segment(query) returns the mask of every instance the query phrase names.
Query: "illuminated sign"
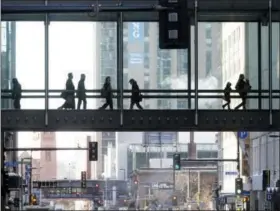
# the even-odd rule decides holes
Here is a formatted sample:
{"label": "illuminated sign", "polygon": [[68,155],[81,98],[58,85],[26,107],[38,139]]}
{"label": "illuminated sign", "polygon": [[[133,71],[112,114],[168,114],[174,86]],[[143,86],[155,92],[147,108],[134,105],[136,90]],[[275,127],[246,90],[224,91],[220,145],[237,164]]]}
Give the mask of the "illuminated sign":
{"label": "illuminated sign", "polygon": [[138,22],[131,22],[133,23],[129,23],[128,27],[129,37],[129,41],[132,42],[139,41],[143,41],[144,39],[144,23]]}
{"label": "illuminated sign", "polygon": [[168,183],[162,182],[158,183],[154,183],[150,186],[152,186],[152,189],[173,189],[173,184],[166,182]]}
{"label": "illuminated sign", "polygon": [[143,64],[143,62],[144,58],[142,53],[130,53],[129,56],[129,63],[132,64]]}

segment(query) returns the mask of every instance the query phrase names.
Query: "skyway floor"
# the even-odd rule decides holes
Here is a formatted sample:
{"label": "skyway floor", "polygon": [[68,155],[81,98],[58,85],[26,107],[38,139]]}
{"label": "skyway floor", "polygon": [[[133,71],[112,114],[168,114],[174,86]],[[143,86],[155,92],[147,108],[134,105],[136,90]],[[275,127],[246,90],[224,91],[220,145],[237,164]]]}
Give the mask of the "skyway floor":
{"label": "skyway floor", "polygon": [[243,130],[252,131],[276,131],[280,130],[280,111],[275,109],[272,113],[273,120],[271,126],[269,121],[270,114],[268,110],[249,110],[245,111],[239,110],[235,111],[221,110],[198,110],[198,124],[195,124],[196,115],[194,110],[145,110],[141,111],[137,110],[125,110],[122,112],[119,110],[110,111],[106,110],[51,110],[2,110],[1,115],[2,130],[19,131],[161,131],[165,130],[172,131],[235,131]]}

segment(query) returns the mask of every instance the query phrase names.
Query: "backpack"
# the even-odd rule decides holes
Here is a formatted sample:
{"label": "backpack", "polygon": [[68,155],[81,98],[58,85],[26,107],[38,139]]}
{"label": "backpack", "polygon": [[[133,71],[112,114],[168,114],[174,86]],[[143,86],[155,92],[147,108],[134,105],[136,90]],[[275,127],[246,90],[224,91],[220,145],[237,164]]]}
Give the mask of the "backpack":
{"label": "backpack", "polygon": [[104,87],[101,89],[101,97],[106,97],[107,93],[107,92]]}
{"label": "backpack", "polygon": [[139,101],[140,103],[143,99],[143,95],[141,94],[139,94]]}

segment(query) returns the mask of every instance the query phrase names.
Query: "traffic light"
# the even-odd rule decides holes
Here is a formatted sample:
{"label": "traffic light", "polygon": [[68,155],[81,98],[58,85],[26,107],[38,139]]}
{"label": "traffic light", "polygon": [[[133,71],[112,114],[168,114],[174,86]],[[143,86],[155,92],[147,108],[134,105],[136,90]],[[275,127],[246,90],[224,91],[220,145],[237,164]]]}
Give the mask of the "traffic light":
{"label": "traffic light", "polygon": [[19,198],[15,197],[17,198],[14,198],[14,207],[18,208],[20,206],[20,202]]}
{"label": "traffic light", "polygon": [[159,49],[186,49],[189,47],[190,39],[190,26],[188,14],[187,0],[159,0],[159,5],[165,9],[159,11]]}
{"label": "traffic light", "polygon": [[177,204],[177,198],[178,197],[174,196],[172,198],[172,206],[177,206],[178,202]]}
{"label": "traffic light", "polygon": [[247,196],[246,195],[243,199],[244,204],[245,203],[250,201],[250,198]]}
{"label": "traffic light", "polygon": [[138,180],[136,179],[134,179],[134,185],[138,186],[136,185],[138,185]]}
{"label": "traffic light", "polygon": [[99,184],[95,184],[95,192],[99,192]]}
{"label": "traffic light", "polygon": [[81,174],[81,188],[86,188],[86,171],[82,171]]}
{"label": "traffic light", "polygon": [[36,195],[32,194],[30,194],[30,205],[35,205],[39,204],[37,203],[37,199]]}
{"label": "traffic light", "polygon": [[241,178],[236,178],[235,181],[235,194],[238,195],[242,195],[243,191],[243,179]]}
{"label": "traffic light", "polygon": [[88,153],[89,157],[89,161],[97,161],[98,159],[98,142],[89,142],[89,150],[88,148],[89,152]]}
{"label": "traffic light", "polygon": [[271,180],[270,175],[270,170],[263,170],[262,179],[262,190],[264,191],[268,188],[266,187],[270,187],[270,178]]}
{"label": "traffic light", "polygon": [[176,170],[181,170],[181,161],[180,154],[177,154],[177,153],[173,155],[173,169]]}
{"label": "traffic light", "polygon": [[9,189],[9,175],[7,170],[4,170],[3,174],[5,174],[3,176],[4,190],[5,193],[8,193]]}

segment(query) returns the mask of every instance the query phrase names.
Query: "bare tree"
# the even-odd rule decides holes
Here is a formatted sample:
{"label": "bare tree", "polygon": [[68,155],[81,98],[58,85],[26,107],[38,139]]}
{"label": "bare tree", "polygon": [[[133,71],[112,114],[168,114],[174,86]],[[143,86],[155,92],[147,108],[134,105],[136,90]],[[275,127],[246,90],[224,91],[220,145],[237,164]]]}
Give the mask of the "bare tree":
{"label": "bare tree", "polygon": [[188,201],[203,202],[203,203],[208,205],[212,198],[212,186],[214,183],[216,178],[216,174],[211,172],[207,173],[208,172],[189,171],[185,172],[180,172],[176,174],[176,190],[178,191],[178,195],[184,197],[180,200]]}

